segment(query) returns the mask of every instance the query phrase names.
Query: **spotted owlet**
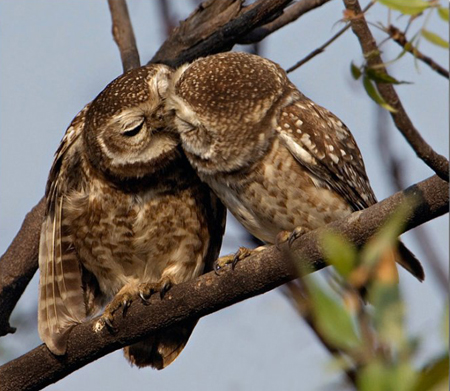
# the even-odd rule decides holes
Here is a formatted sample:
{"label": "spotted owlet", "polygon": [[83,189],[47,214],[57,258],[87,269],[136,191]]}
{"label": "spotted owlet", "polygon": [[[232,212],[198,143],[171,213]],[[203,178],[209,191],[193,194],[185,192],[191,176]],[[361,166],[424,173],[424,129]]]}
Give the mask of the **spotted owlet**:
{"label": "spotted owlet", "polygon": [[[50,350],[57,355],[65,354],[68,335],[72,326],[93,316],[107,304],[102,320],[110,325],[113,313],[121,307],[127,307],[135,297],[147,298],[155,291],[163,293],[172,285],[195,278],[211,267],[219,252],[224,228],[225,209],[208,187],[201,183],[182,152],[177,134],[162,131],[166,125],[163,113],[162,97],[167,89],[171,69],[162,65],[153,65],[131,71],[113,81],[89,104],[72,121],[56,153],[46,189],[47,205],[45,219],[42,226],[39,257],[40,287],[38,322],[39,334]],[[131,363],[141,366],[151,365],[159,370],[171,363],[183,349],[196,323],[192,321],[154,335],[143,341],[125,348],[125,355]]]}
{"label": "spotted owlet", "polygon": [[[368,180],[361,154],[349,129],[332,113],[308,99],[289,81],[285,72],[277,64],[257,56],[244,53],[222,53],[197,60],[190,65],[184,65],[175,72],[172,78],[167,108],[175,113],[175,123],[187,157],[203,181],[207,183],[243,226],[258,239],[270,244],[276,243],[279,231],[289,231],[298,236],[300,232],[312,230],[376,203],[376,198]],[[420,280],[424,278],[423,269],[415,257],[400,242],[399,247],[400,256],[396,260]]]}

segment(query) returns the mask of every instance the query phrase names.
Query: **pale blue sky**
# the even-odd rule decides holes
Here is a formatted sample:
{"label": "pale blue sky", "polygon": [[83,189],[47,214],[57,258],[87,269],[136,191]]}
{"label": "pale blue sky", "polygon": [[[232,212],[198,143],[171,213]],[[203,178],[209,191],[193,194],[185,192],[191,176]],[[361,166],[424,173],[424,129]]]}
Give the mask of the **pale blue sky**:
{"label": "pale blue sky", "polygon": [[[24,216],[42,196],[53,155],[66,128],[76,113],[122,71],[119,54],[111,35],[110,15],[106,1],[1,0],[0,5],[0,86],[0,253],[4,252],[21,225]],[[321,390],[328,389],[339,379],[329,368],[329,358],[308,329],[281,294],[276,290],[202,319],[186,348],[174,364],[161,372],[131,368],[119,351],[81,369],[54,385],[48,390],[132,390],[141,387],[158,390],[220,390]],[[289,76],[302,92],[340,117],[352,131],[362,151],[373,187],[380,200],[392,193],[376,143],[376,109],[358,82],[352,80],[349,70],[349,62],[361,63],[362,57],[356,37],[349,31],[321,55]],[[448,81],[420,64],[418,72],[411,58],[407,55],[390,69],[395,77],[415,83],[396,88],[410,116],[427,141],[439,152],[448,156]],[[263,55],[287,68],[324,42],[341,27],[336,23],[342,16],[343,2],[336,0],[307,15],[263,42]],[[411,235],[407,233],[404,240],[423,262],[428,276],[422,285],[401,271],[401,286],[407,300],[411,332],[426,335],[422,358],[431,354],[439,347],[438,323],[443,305],[443,297],[421,251],[417,248]],[[150,58],[164,39],[156,1],[129,0],[129,8],[143,64]],[[13,319],[18,334],[0,339],[0,364],[27,351],[40,343],[34,323],[24,327],[19,311]],[[411,184],[431,176],[431,170],[418,160],[398,132],[391,128],[393,147],[404,163],[407,183]],[[444,264],[448,271],[448,216],[426,224]],[[237,223],[229,221],[223,252],[229,253],[246,244],[242,238],[243,231]],[[20,303],[21,312],[35,311],[37,299],[37,280],[35,276]],[[448,65],[448,53],[423,41],[422,49],[443,65]],[[448,26],[438,18],[432,18],[429,29],[446,36]],[[369,14],[372,21],[386,21],[386,10],[376,5]],[[177,1],[178,20],[190,13],[192,2]],[[385,59],[392,59],[399,52],[396,46],[385,48]]]}

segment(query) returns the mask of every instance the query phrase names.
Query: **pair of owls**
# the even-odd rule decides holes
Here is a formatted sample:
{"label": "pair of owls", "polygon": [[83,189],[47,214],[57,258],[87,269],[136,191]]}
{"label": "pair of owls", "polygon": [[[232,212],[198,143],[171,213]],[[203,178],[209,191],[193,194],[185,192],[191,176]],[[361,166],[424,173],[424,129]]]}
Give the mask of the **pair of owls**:
{"label": "pair of owls", "polygon": [[[41,274],[38,322],[40,336],[54,354],[64,354],[70,327],[96,314],[106,305],[102,318],[106,324],[111,324],[113,313],[139,296],[144,300],[156,291],[162,294],[173,285],[192,279],[209,270],[218,256],[225,224],[225,205],[250,233],[272,245],[281,231],[312,230],[376,203],[359,150],[350,132],[338,118],[300,93],[277,64],[260,57],[243,53],[224,53],[200,59],[175,71],[163,65],[149,65],[129,72],[113,81],[74,118],[57,151],[46,188],[47,210],[41,233],[39,264]],[[161,369],[171,363],[184,347],[196,322],[179,325],[126,348],[125,355],[133,364]],[[423,270],[413,255],[400,244],[400,263],[417,277],[423,280]]]}

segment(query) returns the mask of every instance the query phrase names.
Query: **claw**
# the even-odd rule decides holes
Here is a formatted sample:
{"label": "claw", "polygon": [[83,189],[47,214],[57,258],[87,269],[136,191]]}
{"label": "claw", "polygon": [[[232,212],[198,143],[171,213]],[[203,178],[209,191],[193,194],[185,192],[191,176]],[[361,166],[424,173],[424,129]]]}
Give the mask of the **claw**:
{"label": "claw", "polygon": [[306,230],[302,227],[296,227],[292,232],[289,237],[288,240],[289,247],[291,247],[295,240],[297,239],[306,233]]}
{"label": "claw", "polygon": [[172,283],[169,281],[167,281],[162,287],[160,291],[160,298],[163,299],[165,295],[170,289],[172,287]]}
{"label": "claw", "polygon": [[276,237],[275,245],[278,250],[281,251],[281,245],[286,242],[288,242],[290,236],[290,232],[288,231],[282,231],[278,233]]}
{"label": "claw", "polygon": [[108,316],[107,316],[102,317],[102,318],[105,324],[110,332],[115,333],[117,332],[117,328],[115,328],[112,322],[112,319]]}

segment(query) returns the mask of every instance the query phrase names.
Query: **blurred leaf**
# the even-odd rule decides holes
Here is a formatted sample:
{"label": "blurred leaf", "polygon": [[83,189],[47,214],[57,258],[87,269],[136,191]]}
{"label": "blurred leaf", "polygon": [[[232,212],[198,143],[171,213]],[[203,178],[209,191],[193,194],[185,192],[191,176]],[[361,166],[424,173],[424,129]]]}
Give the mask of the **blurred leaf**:
{"label": "blurred leaf", "polygon": [[380,360],[373,360],[370,364],[360,371],[357,382],[359,391],[410,391],[412,385],[416,379],[416,375],[412,367],[407,362],[399,365],[391,365]]}
{"label": "blurred leaf", "polygon": [[410,212],[410,208],[415,204],[415,200],[410,197],[392,214],[379,230],[364,247],[361,254],[363,262],[375,266],[376,264],[387,250],[392,250],[395,246],[396,241],[402,230],[406,220]]}
{"label": "blurred leaf", "polygon": [[357,67],[352,61],[351,66],[351,73],[354,79],[357,80],[361,77],[362,73],[359,67]]}
{"label": "blurred leaf", "polygon": [[416,15],[422,12],[431,6],[429,2],[422,0],[376,0],[380,3],[394,10],[400,11],[404,14],[412,15]]}
{"label": "blurred leaf", "polygon": [[368,68],[366,71],[367,76],[372,80],[376,82],[394,84],[411,84],[410,82],[400,81],[391,76],[386,73],[372,68]]}
{"label": "blurred leaf", "polygon": [[318,285],[308,282],[312,304],[311,308],[316,326],[324,338],[333,345],[344,350],[350,350],[354,349],[360,345],[360,341],[356,334],[351,317],[344,307],[338,303],[321,289]]}
{"label": "blurred leaf", "polygon": [[428,30],[422,28],[421,32],[422,36],[430,42],[438,46],[445,48],[449,48],[449,42],[442,38],[438,35]]}
{"label": "blurred leaf", "polygon": [[341,235],[327,231],[322,238],[322,246],[325,257],[328,263],[334,266],[337,271],[341,276],[346,277],[349,275],[355,266],[357,257],[357,252],[354,246]]}
{"label": "blurred leaf", "polygon": [[449,8],[445,7],[441,7],[439,8],[438,9],[438,13],[439,15],[443,20],[448,22],[449,20]]}
{"label": "blurred leaf", "polygon": [[389,285],[375,282],[369,289],[369,293],[368,298],[374,307],[373,320],[375,329],[377,332],[381,341],[389,346],[402,350],[409,350],[404,333],[404,318],[405,310],[403,301],[401,300],[399,288],[397,284],[393,285]]}
{"label": "blurred leaf", "polygon": [[449,368],[449,358],[447,353],[444,357],[442,357],[429,365],[421,372],[417,381],[411,391],[426,391],[437,390],[440,385],[445,385],[445,389],[447,389],[448,382],[449,376],[448,372]]}
{"label": "blurred leaf", "polygon": [[379,94],[376,88],[370,79],[366,76],[363,79],[363,84],[367,93],[372,100],[373,100],[382,107],[391,112],[395,112],[396,110],[385,101],[383,97]]}

